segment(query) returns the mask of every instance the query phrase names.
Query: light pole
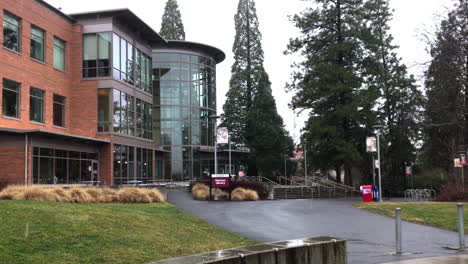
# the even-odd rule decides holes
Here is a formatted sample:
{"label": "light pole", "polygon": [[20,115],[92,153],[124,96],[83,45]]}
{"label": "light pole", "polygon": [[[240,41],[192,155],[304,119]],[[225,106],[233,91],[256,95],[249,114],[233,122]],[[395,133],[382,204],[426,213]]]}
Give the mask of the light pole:
{"label": "light pole", "polygon": [[306,142],[304,142],[304,165],[305,179],[307,179],[307,153]]}
{"label": "light pole", "polygon": [[381,166],[380,147],[380,129],[384,127],[381,125],[374,125],[373,128],[376,129],[377,133],[377,145],[378,171],[378,175],[379,181],[378,179],[379,187],[379,202],[382,202],[382,194],[381,175]]}
{"label": "light pole", "polygon": [[218,165],[217,162],[217,119],[221,117],[220,116],[214,115],[210,115],[209,117],[210,119],[214,119],[214,174],[217,174]]}

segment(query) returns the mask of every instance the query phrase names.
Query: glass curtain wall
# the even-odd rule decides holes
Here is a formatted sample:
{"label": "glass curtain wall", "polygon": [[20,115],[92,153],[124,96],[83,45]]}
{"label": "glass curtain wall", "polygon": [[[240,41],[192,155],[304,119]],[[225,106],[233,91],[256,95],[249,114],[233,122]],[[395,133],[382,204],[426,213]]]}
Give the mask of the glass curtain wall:
{"label": "glass curtain wall", "polygon": [[133,184],[144,184],[153,182],[153,150],[124,145],[115,144],[113,153],[114,155],[114,185]]}
{"label": "glass curtain wall", "polygon": [[200,160],[198,154],[201,147],[206,146],[214,146],[214,121],[208,117],[216,114],[216,73],[215,69],[216,65],[213,59],[193,54],[183,53],[165,53],[161,52],[153,54],[154,122],[154,131],[155,143],[163,146],[167,150],[171,152],[170,157],[171,170],[165,170],[158,175],[158,180],[166,180],[181,181],[199,178],[201,174],[202,166],[210,166]]}
{"label": "glass curtain wall", "polygon": [[71,151],[56,149],[33,147],[33,184],[78,184],[91,181],[96,181],[99,179],[93,179],[92,168],[92,162],[98,162],[98,153],[94,153]]}

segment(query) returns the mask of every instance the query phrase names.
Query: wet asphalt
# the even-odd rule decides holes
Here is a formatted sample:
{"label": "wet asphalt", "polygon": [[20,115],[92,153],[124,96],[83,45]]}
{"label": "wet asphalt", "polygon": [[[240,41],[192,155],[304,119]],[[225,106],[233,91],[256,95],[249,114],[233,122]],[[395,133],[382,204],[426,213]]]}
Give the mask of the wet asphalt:
{"label": "wet asphalt", "polygon": [[395,250],[395,219],[375,214],[353,207],[353,203],[359,202],[359,199],[295,200],[285,200],[242,202],[216,201],[199,201],[193,200],[190,194],[184,191],[169,191],[168,196],[168,201],[180,209],[203,219],[209,223],[234,233],[262,242],[271,242],[285,240],[323,236],[330,236],[347,239],[348,263],[357,264],[383,263],[418,258],[438,256],[451,256],[465,252],[446,249],[446,247],[456,247],[458,243],[458,233],[407,222],[402,222],[403,236],[403,249],[405,253],[401,256],[391,255]]}

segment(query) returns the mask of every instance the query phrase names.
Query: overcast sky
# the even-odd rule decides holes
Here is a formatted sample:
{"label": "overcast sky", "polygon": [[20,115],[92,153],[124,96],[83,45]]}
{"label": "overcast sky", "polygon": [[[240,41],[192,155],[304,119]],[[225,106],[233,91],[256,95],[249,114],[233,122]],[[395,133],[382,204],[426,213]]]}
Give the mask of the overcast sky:
{"label": "overcast sky", "polygon": [[[291,70],[290,66],[298,57],[283,54],[288,42],[291,37],[297,36],[298,31],[289,21],[288,16],[304,10],[312,2],[297,0],[255,0],[263,39],[263,47],[265,54],[265,67],[272,83],[273,94],[276,99],[278,111],[282,116],[291,135],[297,139],[307,117],[304,114],[298,117],[288,106],[293,95],[284,91],[285,83],[290,80]],[[234,25],[234,16],[237,10],[238,0],[178,0],[186,35],[186,40],[199,42],[218,47],[226,53],[226,60],[217,66],[217,81],[218,113],[221,113],[225,99],[225,95],[229,87],[230,70],[233,62],[232,46],[235,34]],[[395,10],[392,25],[392,33],[395,39],[395,44],[399,46],[399,55],[417,78],[421,78],[424,68],[420,65],[429,60],[421,34],[426,31],[433,31],[435,22],[440,20],[440,16],[446,13],[447,8],[453,6],[454,0],[390,0],[391,7]],[[61,7],[65,13],[71,13],[120,8],[128,8],[159,33],[162,16],[166,0],[81,0],[77,1],[63,0],[45,0],[56,8]]]}

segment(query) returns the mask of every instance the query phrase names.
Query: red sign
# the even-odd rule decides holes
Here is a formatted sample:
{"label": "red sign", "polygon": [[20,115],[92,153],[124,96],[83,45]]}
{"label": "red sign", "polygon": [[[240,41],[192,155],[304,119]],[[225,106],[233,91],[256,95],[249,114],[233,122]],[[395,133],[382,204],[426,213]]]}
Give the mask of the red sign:
{"label": "red sign", "polygon": [[230,186],[230,181],[229,174],[213,174],[212,177],[211,181],[212,186],[210,187],[215,188],[229,188]]}

